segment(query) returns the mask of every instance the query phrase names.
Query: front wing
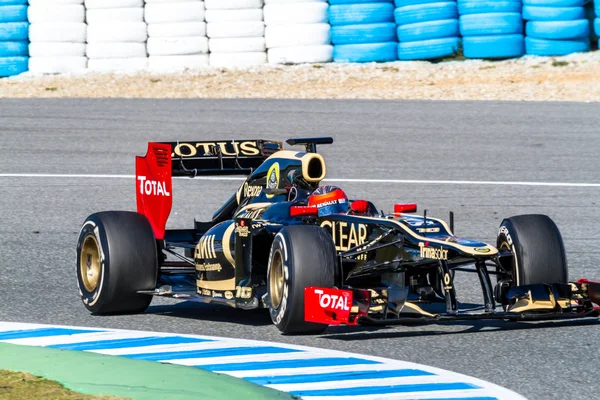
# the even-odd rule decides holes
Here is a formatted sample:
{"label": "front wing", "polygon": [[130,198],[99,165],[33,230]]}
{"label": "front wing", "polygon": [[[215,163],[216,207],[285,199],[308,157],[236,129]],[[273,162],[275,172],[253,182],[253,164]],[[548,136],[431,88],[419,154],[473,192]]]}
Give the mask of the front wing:
{"label": "front wing", "polygon": [[534,321],[560,319],[571,319],[600,316],[600,282],[593,282],[586,279],[581,279],[576,282],[570,282],[566,284],[542,284],[512,287],[506,295],[506,306],[503,311],[488,310],[481,312],[448,310],[441,313],[433,313],[423,310],[418,302],[407,300],[408,292],[405,288],[343,289],[312,287],[305,288],[305,321],[330,325],[388,325],[445,322],[443,321],[493,319],[519,321]]}

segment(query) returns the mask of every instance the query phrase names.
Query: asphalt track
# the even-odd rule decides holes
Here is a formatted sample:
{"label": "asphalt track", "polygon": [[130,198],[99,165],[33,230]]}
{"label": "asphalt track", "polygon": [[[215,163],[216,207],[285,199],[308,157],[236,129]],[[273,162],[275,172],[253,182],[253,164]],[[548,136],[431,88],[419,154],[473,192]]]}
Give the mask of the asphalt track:
{"label": "asphalt track", "polygon": [[[387,212],[395,202],[415,202],[431,216],[446,217],[448,210],[454,210],[456,234],[493,243],[501,218],[522,213],[548,213],[561,228],[568,256],[571,280],[584,277],[600,279],[599,256],[600,187],[428,183],[383,183],[377,179],[599,183],[600,104],[554,103],[337,101],[87,100],[0,100],[0,320],[10,321],[149,330],[266,340],[343,350],[422,363],[484,379],[516,391],[530,399],[576,399],[600,392],[597,376],[599,329],[597,322],[505,323],[462,322],[453,324],[375,329],[330,328],[326,334],[316,337],[289,337],[280,335],[265,312],[237,310],[157,299],[145,315],[100,317],[90,316],[78,299],[75,275],[75,245],[80,224],[91,212],[113,209],[135,210],[134,182],[132,178],[1,177],[5,173],[134,175],[134,156],[144,154],[147,140],[255,138],[284,139],[291,137],[332,135],[335,145],[320,148],[328,163],[328,178],[365,178],[374,182],[339,183],[353,197],[370,199]],[[236,189],[238,181],[177,180],[173,183],[175,200],[169,228],[189,227],[194,217],[205,219]],[[481,300],[477,279],[458,277],[459,301],[469,303]]]}

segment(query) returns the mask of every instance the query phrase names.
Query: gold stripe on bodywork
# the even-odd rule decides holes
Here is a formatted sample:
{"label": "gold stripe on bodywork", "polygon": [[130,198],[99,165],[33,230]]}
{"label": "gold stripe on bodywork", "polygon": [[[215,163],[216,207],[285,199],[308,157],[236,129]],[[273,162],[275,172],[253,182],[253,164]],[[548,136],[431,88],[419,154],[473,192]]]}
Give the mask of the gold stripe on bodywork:
{"label": "gold stripe on bodywork", "polygon": [[235,290],[235,278],[231,278],[224,280],[217,281],[197,280],[196,283],[197,287],[204,289],[215,290]]}
{"label": "gold stripe on bodywork", "polygon": [[251,203],[243,207],[237,212],[236,213],[234,217],[238,216],[243,212],[253,211],[261,209],[265,209],[271,206],[276,203],[270,202],[258,202],[254,203]]}
{"label": "gold stripe on bodywork", "polygon": [[416,312],[420,314],[428,317],[432,317],[434,318],[438,316],[437,314],[433,314],[426,311],[417,305],[409,302],[405,302],[407,303],[404,303],[404,307],[411,309],[411,311]]}
{"label": "gold stripe on bodywork", "polygon": [[235,267],[235,262],[231,251],[230,242],[231,237],[232,233],[235,228],[235,222],[232,222],[229,226],[225,231],[222,238],[222,245],[223,253],[225,257],[231,264],[231,265]]}
{"label": "gold stripe on bodywork", "polygon": [[[489,256],[497,254],[498,250],[494,247],[490,245],[486,244],[483,246],[478,246],[481,248],[486,248],[490,250],[488,253],[483,253],[475,251],[473,247],[464,246],[454,242],[450,242],[442,240],[429,237],[425,237],[417,234],[407,225],[400,221],[393,219],[384,219],[384,221],[388,221],[394,223],[403,228],[403,230],[410,235],[421,241],[425,241],[436,244],[441,244],[453,248],[457,249],[465,253],[476,256]],[[382,218],[366,217],[360,216],[360,219],[363,219],[377,221],[382,221]],[[429,216],[427,219],[430,220]]]}

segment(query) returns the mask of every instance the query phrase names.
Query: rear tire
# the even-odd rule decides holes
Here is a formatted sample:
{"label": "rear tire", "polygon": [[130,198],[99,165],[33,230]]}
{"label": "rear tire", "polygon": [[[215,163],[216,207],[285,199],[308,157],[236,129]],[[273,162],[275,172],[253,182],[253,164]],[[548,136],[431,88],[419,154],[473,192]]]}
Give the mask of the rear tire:
{"label": "rear tire", "polygon": [[320,227],[309,225],[295,225],[283,228],[276,236],[273,242],[269,258],[267,277],[268,286],[269,308],[272,320],[279,330],[285,334],[317,334],[325,331],[329,325],[305,322],[304,315],[304,288],[311,286],[316,286],[329,288],[333,287],[335,282],[336,260],[336,250],[332,238],[327,231]]}
{"label": "rear tire", "polygon": [[88,217],[81,228],[77,246],[77,279],[82,301],[88,310],[96,314],[129,313],[137,313],[145,311],[151,302],[153,296],[135,293],[139,290],[155,290],[158,272],[157,244],[150,224],[145,216],[135,212],[109,211],[92,214]]}
{"label": "rear tire", "polygon": [[512,274],[512,286],[519,286],[545,283],[549,284],[556,283],[568,283],[568,265],[562,237],[556,225],[547,215],[533,214],[510,217],[504,220],[500,226],[497,238],[497,249],[502,250],[511,250],[515,256],[509,265],[504,265]]}

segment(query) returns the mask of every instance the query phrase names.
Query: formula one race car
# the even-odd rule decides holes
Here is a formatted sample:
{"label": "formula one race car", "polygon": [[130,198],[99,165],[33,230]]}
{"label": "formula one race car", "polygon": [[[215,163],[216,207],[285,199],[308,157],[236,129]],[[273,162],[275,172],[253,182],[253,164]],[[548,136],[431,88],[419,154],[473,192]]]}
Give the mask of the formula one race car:
{"label": "formula one race car", "polygon": [[[469,319],[534,320],[565,318],[599,317],[600,284],[583,279],[569,282],[566,256],[560,232],[554,222],[546,215],[519,215],[502,220],[495,246],[453,235],[453,213],[448,222],[425,215],[416,216],[416,204],[395,204],[393,214],[383,214],[368,200],[348,200],[338,188],[319,186],[327,173],[324,158],[316,152],[317,145],[333,143],[333,138],[288,139],[289,146],[303,145],[303,150],[284,150],[281,142],[261,140],[149,143],[146,157],[136,157],[136,186],[137,212],[111,211],[91,214],[82,225],[77,246],[77,276],[81,297],[86,308],[96,314],[144,312],[154,296],[222,304],[243,309],[268,308],[274,324],[284,333],[321,333],[330,325],[391,324]],[[199,176],[203,175],[242,175],[248,177],[207,223],[195,221],[191,229],[165,230],[172,205],[172,176]],[[478,309],[459,309],[454,283],[456,271],[475,272],[480,279],[484,302]]]}

